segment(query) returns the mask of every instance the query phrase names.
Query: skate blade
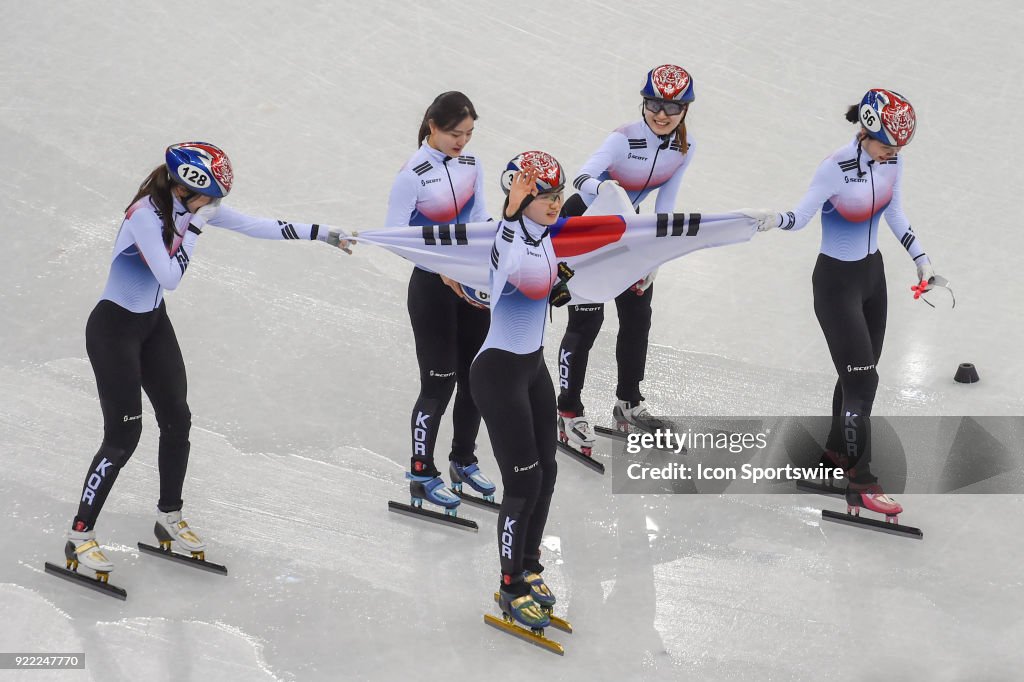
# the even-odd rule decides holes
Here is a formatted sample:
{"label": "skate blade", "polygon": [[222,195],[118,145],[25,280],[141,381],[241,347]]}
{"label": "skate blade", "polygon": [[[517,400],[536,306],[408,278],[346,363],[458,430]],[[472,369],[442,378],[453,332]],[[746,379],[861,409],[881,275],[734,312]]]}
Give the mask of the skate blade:
{"label": "skate blade", "polygon": [[845,498],[846,489],[831,484],[808,481],[797,481],[796,484],[798,491]]}
{"label": "skate blade", "polygon": [[508,622],[501,618],[493,616],[485,613],[484,618],[485,623],[501,631],[529,642],[546,650],[559,655],[564,655],[564,648],[559,642],[550,639],[543,635],[535,633],[517,624]]}
{"label": "skate blade", "polygon": [[98,592],[122,600],[126,600],[128,594],[124,589],[100,580],[70,570],[45,561],[44,567],[44,571],[49,574]]}
{"label": "skate blade", "polygon": [[460,528],[476,532],[479,528],[475,521],[463,518],[437,512],[427,509],[419,508],[393,501],[388,501],[388,510],[394,512],[404,515],[437,523],[446,526]]}
{"label": "skate blade", "polygon": [[139,542],[137,546],[141,552],[166,559],[192,567],[223,575],[227,575],[229,570],[224,566],[191,556]]}
{"label": "skate blade", "polygon": [[454,491],[457,496],[464,502],[492,511],[497,512],[500,510],[500,503],[498,502],[486,500],[483,497],[469,494],[462,491]]}
{"label": "skate blade", "polygon": [[840,513],[827,510],[822,510],[822,519],[834,522],[883,532],[913,539],[923,539],[923,531],[919,528],[897,524],[845,513]]}
{"label": "skate blade", "polygon": [[571,446],[560,441],[556,441],[557,450],[571,457],[576,461],[586,466],[597,473],[605,475],[605,468],[604,464],[595,460],[591,457],[585,455]]}
{"label": "skate blade", "polygon": [[[553,615],[549,611],[547,614],[551,622],[551,626],[568,634],[573,634],[573,626],[568,621]],[[494,592],[494,600],[497,604],[500,600],[500,596],[498,592]]]}

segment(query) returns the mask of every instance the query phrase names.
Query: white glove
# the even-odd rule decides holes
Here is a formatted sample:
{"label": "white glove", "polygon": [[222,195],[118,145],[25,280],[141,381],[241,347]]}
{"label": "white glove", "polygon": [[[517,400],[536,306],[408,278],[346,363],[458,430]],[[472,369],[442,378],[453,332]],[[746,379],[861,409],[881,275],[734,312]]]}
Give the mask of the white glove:
{"label": "white glove", "polygon": [[739,209],[735,211],[755,221],[757,225],[757,232],[763,232],[781,226],[782,222],[782,217],[780,213],[763,209]]}
{"label": "white glove", "polygon": [[605,191],[610,191],[612,186],[621,186],[616,180],[612,179],[607,179],[602,181],[601,181],[598,187],[598,193],[601,193],[603,187]]}
{"label": "white glove", "polygon": [[917,283],[926,282],[928,286],[927,286],[921,291],[926,291],[930,290],[935,278],[935,271],[928,258],[926,257],[917,263]]}
{"label": "white glove", "polygon": [[327,245],[338,247],[350,255],[352,242],[350,240],[351,236],[348,232],[341,228],[327,226],[328,230],[326,241]]}
{"label": "white glove", "polygon": [[643,279],[638,281],[633,285],[630,288],[636,295],[641,296],[648,290],[655,280],[658,270],[656,269],[651,272]]}
{"label": "white glove", "polygon": [[204,227],[208,221],[212,219],[216,214],[220,204],[220,199],[215,199],[196,210],[190,218],[189,223],[198,229]]}

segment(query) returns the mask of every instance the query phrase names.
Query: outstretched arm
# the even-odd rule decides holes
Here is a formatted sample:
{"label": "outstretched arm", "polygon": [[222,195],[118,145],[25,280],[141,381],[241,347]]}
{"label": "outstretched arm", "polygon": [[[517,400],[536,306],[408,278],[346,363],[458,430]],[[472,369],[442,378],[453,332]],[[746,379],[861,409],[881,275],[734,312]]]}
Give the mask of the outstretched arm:
{"label": "outstretched arm", "polygon": [[805,227],[820,209],[826,200],[835,195],[841,174],[838,170],[838,166],[828,157],[819,165],[808,189],[795,209],[785,212],[778,212],[759,209],[740,209],[739,212],[755,220],[759,232],[777,228],[789,231],[796,231]]}
{"label": "outstretched arm", "polygon": [[917,268],[919,282],[929,282],[935,274],[929,259],[920,241],[917,237],[904,213],[902,202],[902,184],[903,168],[902,159],[899,159],[897,169],[897,177],[894,184],[892,198],[884,213],[885,218],[892,232],[904,247],[912,259]]}
{"label": "outstretched arm", "polygon": [[347,253],[351,253],[347,233],[340,228],[317,224],[294,223],[282,220],[249,216],[223,205],[219,205],[206,220],[206,224],[237,232],[255,238],[281,240],[313,240],[325,242],[333,246],[337,246]]}

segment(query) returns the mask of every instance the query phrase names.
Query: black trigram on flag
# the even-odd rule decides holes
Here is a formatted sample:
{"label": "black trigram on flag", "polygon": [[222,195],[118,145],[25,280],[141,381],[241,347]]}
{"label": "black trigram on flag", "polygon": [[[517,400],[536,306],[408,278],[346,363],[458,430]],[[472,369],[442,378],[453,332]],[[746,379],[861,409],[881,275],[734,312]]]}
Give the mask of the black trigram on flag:
{"label": "black trigram on flag", "polygon": [[454,225],[428,225],[422,227],[422,233],[425,245],[432,246],[440,244],[443,245],[453,245],[453,236],[455,245],[468,245],[466,228],[466,224],[456,224]]}
{"label": "black trigram on flag", "polygon": [[656,237],[679,236],[696,236],[698,233],[702,214],[696,213],[685,214],[679,213],[674,213],[670,214],[657,214]]}

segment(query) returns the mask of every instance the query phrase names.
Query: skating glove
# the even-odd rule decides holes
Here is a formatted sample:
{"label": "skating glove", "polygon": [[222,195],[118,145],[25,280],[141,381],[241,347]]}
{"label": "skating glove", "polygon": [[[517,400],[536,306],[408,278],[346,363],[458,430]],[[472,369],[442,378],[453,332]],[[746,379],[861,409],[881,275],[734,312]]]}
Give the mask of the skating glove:
{"label": "skating glove", "polygon": [[762,232],[779,227],[783,224],[783,217],[780,213],[763,209],[740,209],[735,212],[741,214],[755,221],[757,225],[757,231]]}
{"label": "skating glove", "polygon": [[657,269],[656,269],[650,273],[643,279],[638,281],[630,287],[630,290],[638,296],[643,296],[653,283],[657,273]]}
{"label": "skating glove", "polygon": [[922,294],[931,290],[936,280],[936,274],[927,256],[923,256],[916,264],[917,270],[917,284],[911,287],[911,291],[914,292],[914,300],[918,299]]}
{"label": "skating glove", "polygon": [[190,225],[200,230],[205,226],[207,222],[215,216],[219,207],[220,200],[216,199],[206,204],[195,211],[192,215],[189,221]]}
{"label": "skating glove", "polygon": [[343,229],[338,227],[325,226],[328,230],[326,241],[327,244],[339,248],[351,256],[351,247],[353,243],[349,238],[353,236]]}
{"label": "skating glove", "polygon": [[923,291],[927,291],[932,287],[930,286],[934,281],[936,273],[927,256],[923,256],[917,264],[917,279],[919,283],[926,283],[929,285]]}

